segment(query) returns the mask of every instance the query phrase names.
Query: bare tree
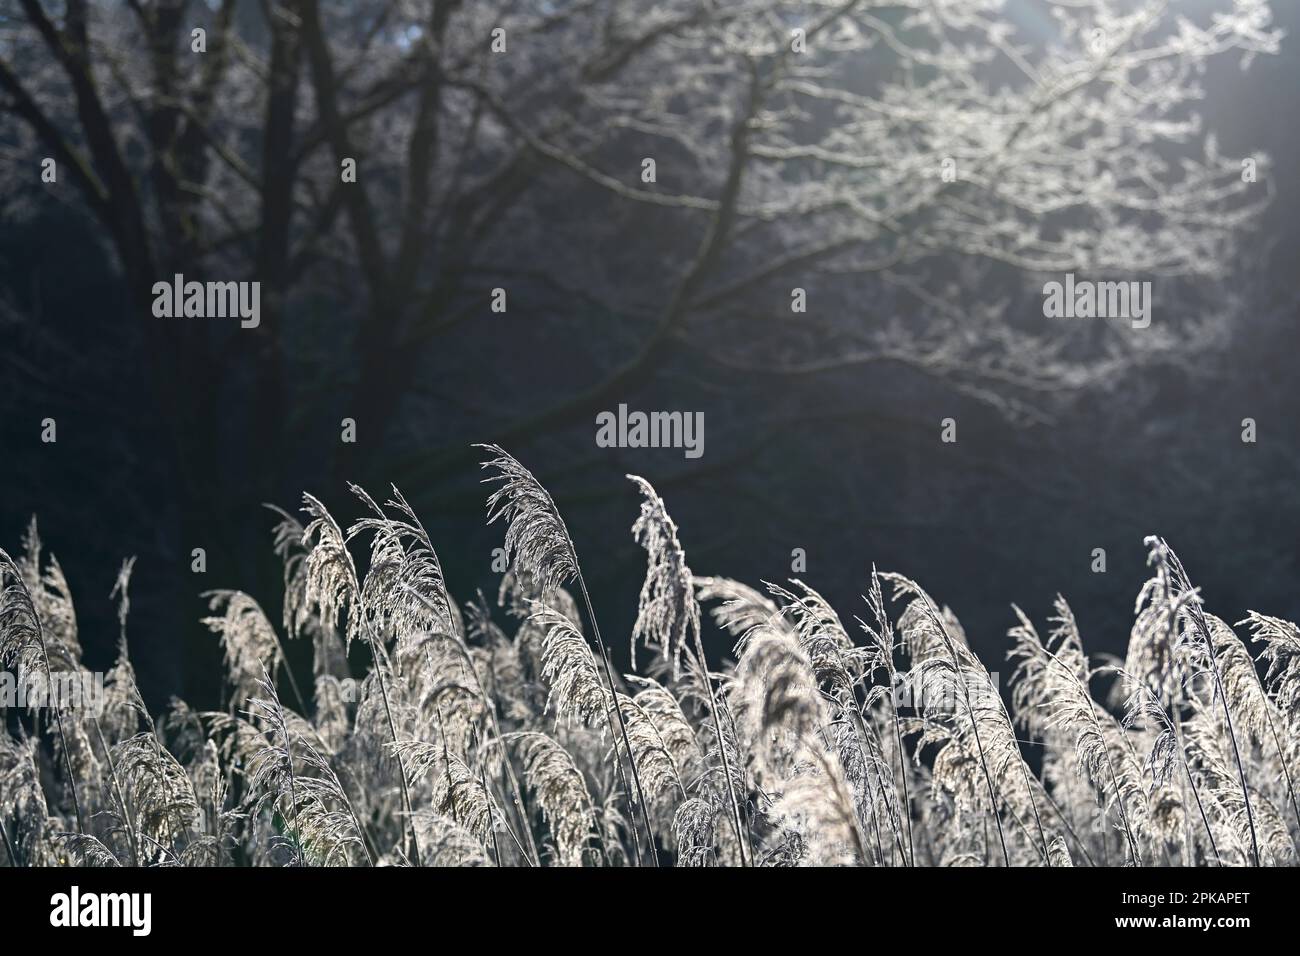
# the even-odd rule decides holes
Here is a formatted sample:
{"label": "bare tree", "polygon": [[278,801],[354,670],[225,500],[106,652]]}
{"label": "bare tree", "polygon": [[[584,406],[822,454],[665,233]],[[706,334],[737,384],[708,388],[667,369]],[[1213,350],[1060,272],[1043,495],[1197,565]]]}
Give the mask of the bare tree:
{"label": "bare tree", "polygon": [[[69,0],[57,14],[37,0],[4,0],[0,5],[0,110],[17,120],[3,145],[12,157],[52,156],[113,249],[149,342],[158,397],[170,407],[179,457],[200,484],[219,454],[212,398],[234,375],[253,376],[257,448],[282,441],[304,301],[321,285],[340,290],[355,361],[351,406],[372,431],[391,427],[434,354],[455,356],[462,323],[487,316],[491,289],[531,282],[629,323],[637,335],[583,380],[541,397],[529,416],[501,420],[490,437],[513,444],[591,415],[659,370],[670,346],[697,348],[728,367],[806,374],[868,362],[901,362],[1014,411],[1033,410],[1035,395],[1073,386],[1141,349],[1186,347],[1195,330],[1163,328],[1141,337],[1119,323],[1085,329],[1007,319],[1002,309],[1021,276],[1078,271],[1099,277],[1221,277],[1236,238],[1268,195],[1265,157],[1255,157],[1259,182],[1246,182],[1240,159],[1222,155],[1193,110],[1207,59],[1276,51],[1267,0],[1234,0],[1196,23],[1162,0],[902,0],[662,0],[474,0],[134,2],[118,5]],[[150,287],[174,275],[260,280],[266,307],[255,332],[154,318]],[[412,464],[423,475],[464,460],[437,447]],[[815,289],[815,308],[787,322],[793,288]],[[863,307],[865,292],[889,294],[878,310]],[[554,217],[557,202],[582,216]],[[354,160],[355,183],[340,174]]]}

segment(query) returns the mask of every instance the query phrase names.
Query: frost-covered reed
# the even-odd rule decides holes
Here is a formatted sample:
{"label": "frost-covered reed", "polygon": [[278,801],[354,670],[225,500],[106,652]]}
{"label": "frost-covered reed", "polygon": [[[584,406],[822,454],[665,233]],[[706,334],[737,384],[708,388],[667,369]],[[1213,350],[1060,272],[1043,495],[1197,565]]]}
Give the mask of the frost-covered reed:
{"label": "frost-covered reed", "polygon": [[[1126,658],[1090,658],[1070,604],[1060,596],[1044,630],[1013,607],[1009,686],[1000,689],[953,614],[909,577],[870,570],[852,629],[808,582],[747,584],[692,572],[677,526],[649,481],[631,477],[643,499],[631,533],[648,557],[627,672],[619,675],[598,626],[574,543],[555,500],[525,467],[499,447],[487,446],[488,520],[504,522],[508,566],[492,604],[482,596],[463,606],[448,593],[433,539],[397,488],[381,501],[353,486],[360,517],[340,523],[319,498],[304,496],[303,520],[280,510],[271,543],[284,566],[284,620],[273,623],[250,593],[207,591],[208,624],[223,652],[228,700],[223,711],[195,711],[176,699],[163,714],[150,714],[137,689],[128,651],[130,561],[117,578],[120,653],[98,712],[57,708],[10,715],[0,737],[0,859],[7,866],[254,865],[297,866],[1294,865],[1300,833],[1300,632],[1294,623],[1253,611],[1235,626],[1209,613],[1165,540],[1148,538],[1151,578],[1139,588]],[[70,588],[55,558],[44,555],[34,522],[16,559],[0,549],[0,661],[6,669],[52,675],[85,673]],[[309,640],[313,673],[293,674],[287,647]]]}

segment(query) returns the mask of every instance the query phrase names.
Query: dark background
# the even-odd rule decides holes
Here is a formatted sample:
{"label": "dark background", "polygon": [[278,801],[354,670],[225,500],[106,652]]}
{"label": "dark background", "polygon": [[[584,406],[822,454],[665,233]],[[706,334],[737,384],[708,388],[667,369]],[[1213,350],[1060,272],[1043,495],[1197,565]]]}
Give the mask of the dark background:
{"label": "dark background", "polygon": [[[485,528],[475,457],[453,453],[473,442],[501,441],[550,488],[572,529],[603,630],[621,654],[634,617],[645,557],[629,535],[639,498],[624,473],[646,476],[666,499],[695,573],[726,575],[753,585],[789,578],[792,548],[807,550],[805,581],[825,593],[846,621],[865,610],[859,598],[872,565],[909,574],[955,611],[990,670],[1002,661],[1013,600],[1041,622],[1058,590],[1071,601],[1090,650],[1123,654],[1136,593],[1145,577],[1143,536],[1161,533],[1177,551],[1212,611],[1232,623],[1250,609],[1300,619],[1300,519],[1296,267],[1300,260],[1300,130],[1295,122],[1300,6],[1282,1],[1273,12],[1288,36],[1280,56],[1258,58],[1246,73],[1232,59],[1210,63],[1201,111],[1225,153],[1269,152],[1276,198],[1243,242],[1229,282],[1242,297],[1225,340],[1185,361],[1148,361],[1101,385],[1042,399],[1050,421],[1029,424],[927,375],[886,363],[812,375],[761,374],[710,361],[708,350],[670,342],[653,372],[629,383],[620,398],[632,408],[704,411],[705,455],[692,462],[677,451],[596,449],[592,416],[519,435],[510,429],[544,402],[593,380],[635,333],[636,322],[555,287],[548,275],[611,271],[635,284],[654,263],[653,248],[686,240],[653,210],[621,210],[559,190],[534,197],[552,230],[518,237],[500,252],[518,267],[506,316],[481,307],[417,356],[417,384],[379,424],[348,393],[366,358],[350,335],[362,283],[344,267],[311,271],[284,310],[295,331],[284,347],[288,397],[270,403],[241,363],[258,346],[251,341],[204,353],[213,373],[189,377],[194,406],[208,409],[207,423],[159,395],[146,371],[160,343],[146,334],[103,232],[76,202],[29,183],[36,165],[10,114],[0,114],[1,178],[30,205],[0,225],[0,545],[15,553],[31,514],[72,584],[88,666],[101,670],[111,663],[117,632],[110,592],[122,558],[136,554],[129,635],[141,686],[155,707],[175,693],[198,705],[216,704],[222,678],[216,640],[200,623],[205,588],[246,589],[278,620],[280,577],[264,500],[290,509],[310,490],[344,522],[361,513],[345,482],[361,481],[378,498],[396,480],[433,534],[453,595],[463,602],[497,585],[489,566],[502,528]],[[609,248],[568,239],[611,224],[653,254],[611,265]],[[890,288],[868,276],[856,287],[851,309],[875,319],[901,307]],[[1011,298],[1008,320],[1038,311],[1042,298],[1022,291]],[[340,450],[338,421],[357,416],[359,444]],[[58,444],[40,443],[40,419],[58,420]],[[957,418],[958,443],[939,442],[939,421]],[[192,547],[207,549],[207,574],[190,573]],[[1241,419],[1258,421],[1258,444],[1240,442]],[[1091,573],[1092,548],[1106,549],[1108,573]],[[276,419],[273,441],[254,434],[267,415]],[[310,666],[306,647],[290,652],[299,671]],[[1179,308],[1200,307],[1193,292]]]}

